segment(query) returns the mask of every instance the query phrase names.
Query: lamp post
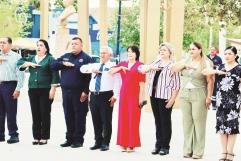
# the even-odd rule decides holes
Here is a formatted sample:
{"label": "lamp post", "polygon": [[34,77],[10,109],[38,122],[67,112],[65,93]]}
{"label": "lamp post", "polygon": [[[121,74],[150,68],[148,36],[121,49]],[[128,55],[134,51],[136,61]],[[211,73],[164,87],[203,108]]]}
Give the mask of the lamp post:
{"label": "lamp post", "polygon": [[212,17],[210,17],[209,22],[210,22],[210,26],[209,37],[209,47],[212,47],[213,39],[213,30],[214,18]]}
{"label": "lamp post", "polygon": [[121,0],[119,0],[118,16],[117,25],[117,43],[116,50],[116,54],[119,58],[119,63],[120,61],[120,55],[119,51],[120,41],[120,29],[121,15],[121,7],[122,3]]}

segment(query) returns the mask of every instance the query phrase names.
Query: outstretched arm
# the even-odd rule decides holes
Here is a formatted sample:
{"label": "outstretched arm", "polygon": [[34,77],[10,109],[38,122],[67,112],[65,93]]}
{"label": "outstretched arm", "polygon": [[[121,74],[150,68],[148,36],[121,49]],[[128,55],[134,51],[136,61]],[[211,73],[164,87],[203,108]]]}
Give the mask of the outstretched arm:
{"label": "outstretched arm", "polygon": [[123,71],[125,74],[127,70],[130,70],[126,67],[122,66],[117,66],[119,67],[112,67],[109,71],[108,73],[110,74],[114,74],[119,72],[122,71]]}

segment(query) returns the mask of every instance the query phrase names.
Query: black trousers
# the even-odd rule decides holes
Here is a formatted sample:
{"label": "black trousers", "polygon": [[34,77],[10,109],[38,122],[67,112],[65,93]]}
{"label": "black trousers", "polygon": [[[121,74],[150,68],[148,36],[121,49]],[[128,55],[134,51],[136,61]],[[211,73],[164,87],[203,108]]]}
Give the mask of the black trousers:
{"label": "black trousers", "polygon": [[18,136],[17,129],[18,131],[18,129],[16,121],[17,113],[17,99],[13,99],[13,96],[12,96],[15,90],[17,83],[18,82],[12,81],[8,81],[10,82],[0,83],[0,138],[3,139],[5,138],[5,121],[7,116],[7,125],[10,137],[11,136]]}
{"label": "black trousers", "polygon": [[83,144],[84,140],[84,135],[86,131],[86,117],[88,110],[88,100],[87,100],[84,102],[80,102],[80,98],[82,91],[73,89],[66,89],[62,88],[63,104],[64,111],[66,124],[67,129],[66,136],[66,140],[71,143],[79,143]]}
{"label": "black trousers", "polygon": [[102,144],[109,145],[111,139],[112,129],[112,119],[113,107],[110,106],[110,104],[109,100],[113,95],[113,91],[106,91],[108,92],[103,92],[99,94],[93,93],[91,93],[90,98],[90,107],[94,129],[95,137],[96,144],[100,145]]}
{"label": "black trousers", "polygon": [[51,105],[53,101],[49,99],[49,93],[50,89],[48,88],[30,88],[28,92],[29,96],[32,114],[32,118],[33,122],[32,126],[33,138],[37,140],[44,139],[46,139],[45,140],[50,138],[50,134],[51,114]]}
{"label": "black trousers", "polygon": [[166,101],[165,103],[166,99],[162,99],[151,97],[150,96],[151,104],[151,105],[155,121],[156,129],[156,143],[155,147],[159,149],[163,148],[164,149],[169,149],[170,147],[170,142],[171,138],[172,130],[171,118],[172,108],[167,109],[166,107],[165,107],[167,103]]}

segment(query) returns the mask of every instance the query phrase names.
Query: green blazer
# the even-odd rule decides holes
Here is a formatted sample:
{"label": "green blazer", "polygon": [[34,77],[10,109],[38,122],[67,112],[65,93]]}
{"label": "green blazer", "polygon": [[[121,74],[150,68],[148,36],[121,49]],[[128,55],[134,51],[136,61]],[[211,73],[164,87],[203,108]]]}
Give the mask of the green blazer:
{"label": "green blazer", "polygon": [[[39,63],[40,67],[32,68],[34,67],[29,67],[29,74],[30,72],[29,82],[28,84],[29,88],[51,88],[51,84],[58,84],[60,83],[60,79],[58,71],[52,71],[50,68],[50,64],[55,60],[51,54],[47,54],[45,58],[41,61]],[[21,67],[25,62],[29,62],[36,63],[35,59],[35,55],[29,55],[28,57],[22,58],[17,62],[17,65],[20,70],[24,70],[27,68],[23,68]]]}

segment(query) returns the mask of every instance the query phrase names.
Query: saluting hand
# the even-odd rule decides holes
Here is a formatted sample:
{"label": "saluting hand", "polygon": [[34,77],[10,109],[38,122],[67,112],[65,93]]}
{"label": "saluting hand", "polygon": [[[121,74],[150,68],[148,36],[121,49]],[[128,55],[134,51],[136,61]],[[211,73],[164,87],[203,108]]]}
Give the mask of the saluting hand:
{"label": "saluting hand", "polygon": [[13,96],[14,99],[17,99],[20,95],[20,91],[17,91],[15,90],[12,96]]}
{"label": "saluting hand", "polygon": [[163,67],[157,66],[152,66],[151,65],[150,70],[158,71],[162,70]]}
{"label": "saluting hand", "polygon": [[88,97],[88,95],[84,92],[82,92],[80,98],[80,102],[84,102]]}
{"label": "saluting hand", "polygon": [[126,71],[130,70],[128,68],[124,66],[120,66],[120,70],[122,70],[126,75]]}
{"label": "saluting hand", "polygon": [[67,67],[74,67],[75,65],[73,63],[67,62],[63,62],[63,65]]}
{"label": "saluting hand", "polygon": [[92,69],[92,72],[96,74],[98,74],[103,73],[97,69]]}
{"label": "saluting hand", "polygon": [[30,67],[35,68],[40,66],[41,65],[34,63],[30,62],[26,62],[20,67],[25,67],[23,68]]}
{"label": "saluting hand", "polygon": [[196,70],[198,68],[192,65],[187,64],[187,65],[184,66],[185,69],[190,70]]}

